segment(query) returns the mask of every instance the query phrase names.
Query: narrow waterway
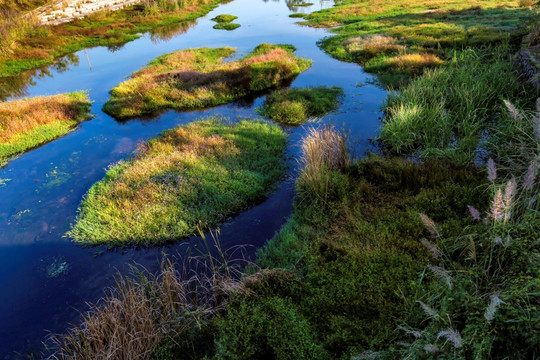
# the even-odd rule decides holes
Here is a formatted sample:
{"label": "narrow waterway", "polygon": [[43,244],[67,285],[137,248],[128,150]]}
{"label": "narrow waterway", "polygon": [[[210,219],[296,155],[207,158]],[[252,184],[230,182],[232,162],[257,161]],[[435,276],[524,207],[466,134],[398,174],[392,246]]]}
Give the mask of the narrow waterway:
{"label": "narrow waterway", "polygon": [[[291,44],[297,47],[297,55],[314,60],[313,66],[294,81],[293,87],[316,86],[341,86],[346,93],[340,109],[319,120],[297,128],[288,128],[289,138],[287,150],[290,166],[290,175],[266,201],[232,219],[221,228],[221,243],[224,248],[247,243],[252,250],[260,247],[278,231],[292,211],[296,162],[299,151],[299,142],[308,127],[330,124],[346,131],[358,157],[369,147],[369,139],[375,136],[380,124],[380,107],[387,93],[370,83],[372,77],[356,65],[340,62],[330,57],[317,47],[316,42],[329,34],[325,30],[298,26],[288,15],[296,11],[309,12],[332,6],[331,1],[322,1],[308,7],[297,7],[286,1],[236,0],[218,8],[189,26],[182,25],[149,34],[118,49],[95,48],[82,51],[41,73],[34,72],[15,78],[0,91],[2,97],[47,95],[87,89],[93,102],[92,113],[96,116],[68,135],[19,157],[0,170],[0,359],[10,359],[32,347],[38,350],[49,332],[63,332],[70,323],[77,322],[81,311],[88,309],[86,303],[98,300],[117,272],[126,272],[130,264],[137,263],[152,271],[158,268],[162,252],[182,254],[186,248],[196,243],[198,239],[191,239],[164,247],[108,250],[104,248],[82,248],[63,236],[74,220],[79,203],[92,184],[101,179],[109,165],[129,156],[139,141],[155,136],[166,129],[214,114],[235,118],[258,116],[255,110],[265,98],[249,99],[203,111],[183,112],[170,111],[152,119],[137,119],[119,123],[101,111],[110,90],[130,74],[161,54],[185,48],[233,46],[238,49],[237,57],[245,55],[261,42]],[[213,30],[211,18],[224,13],[238,16],[237,22],[243,26],[234,31]]]}

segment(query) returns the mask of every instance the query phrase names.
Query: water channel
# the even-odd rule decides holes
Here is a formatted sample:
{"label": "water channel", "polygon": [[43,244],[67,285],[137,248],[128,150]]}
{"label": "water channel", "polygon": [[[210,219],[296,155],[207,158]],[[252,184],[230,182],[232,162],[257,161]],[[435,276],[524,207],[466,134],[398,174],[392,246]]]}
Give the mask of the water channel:
{"label": "water channel", "polygon": [[[231,118],[257,117],[256,109],[265,98],[248,99],[202,111],[182,112],[169,111],[151,119],[135,119],[125,122],[119,122],[100,111],[111,89],[154,58],[165,53],[186,48],[231,46],[239,49],[235,57],[243,57],[261,42],[291,44],[297,47],[297,55],[314,60],[313,66],[294,81],[292,87],[319,86],[341,86],[346,94],[339,109],[318,120],[296,128],[287,128],[288,138],[287,154],[290,166],[289,176],[267,200],[232,219],[221,227],[220,239],[224,248],[247,243],[252,250],[260,247],[278,231],[291,213],[294,193],[294,179],[301,138],[309,127],[330,124],[347,132],[356,157],[363,155],[380,126],[381,106],[387,92],[372,84],[372,76],[363,72],[358,65],[338,61],[325,54],[317,45],[317,41],[329,35],[328,30],[305,27],[295,24],[298,19],[288,18],[292,12],[311,12],[332,6],[333,2],[323,0],[307,7],[300,7],[289,1],[235,0],[218,8],[190,25],[184,24],[147,34],[117,49],[94,48],[79,52],[40,72],[30,72],[1,85],[0,97],[7,99],[22,96],[48,95],[87,89],[92,102],[92,119],[81,124],[74,132],[19,157],[0,170],[0,359],[11,359],[31,348],[39,349],[49,333],[61,333],[72,323],[77,323],[81,312],[88,308],[86,303],[98,301],[105,288],[112,285],[115,273],[128,271],[130,264],[138,263],[151,271],[158,270],[162,252],[180,255],[200,241],[194,237],[171,245],[149,248],[129,248],[109,250],[99,247],[80,247],[64,236],[75,218],[79,203],[92,184],[101,179],[109,165],[129,156],[138,142],[156,136],[163,130],[215,114]],[[242,26],[234,31],[213,30],[211,18],[219,14],[234,14]]]}

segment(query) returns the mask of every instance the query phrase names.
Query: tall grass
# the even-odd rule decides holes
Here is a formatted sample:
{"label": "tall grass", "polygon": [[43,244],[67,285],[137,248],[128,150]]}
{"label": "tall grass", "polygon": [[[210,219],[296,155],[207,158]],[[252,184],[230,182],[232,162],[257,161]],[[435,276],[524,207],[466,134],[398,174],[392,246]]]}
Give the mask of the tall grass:
{"label": "tall grass", "polygon": [[515,99],[524,95],[528,97],[511,62],[509,49],[505,47],[496,47],[482,50],[469,49],[458,53],[452,62],[441,68],[428,71],[422,76],[412,81],[409,85],[390,95],[385,106],[386,115],[379,139],[394,152],[403,155],[412,155],[424,158],[448,158],[458,161],[468,161],[476,157],[487,134],[501,125],[497,120],[501,113],[500,98]]}
{"label": "tall grass", "polygon": [[0,6],[0,60],[7,58],[12,55],[16,47],[18,41],[31,34],[37,25],[37,19],[32,16],[26,16],[21,12],[6,6],[4,7]]}
{"label": "tall grass", "polygon": [[[216,234],[212,233],[213,243],[203,243],[208,252],[201,255],[190,255],[183,259],[179,264],[164,256],[160,271],[156,274],[152,274],[137,266],[133,267],[132,276],[117,276],[115,285],[107,291],[104,297],[83,314],[79,325],[74,326],[65,334],[51,337],[59,350],[50,358],[69,360],[148,359],[161,342],[168,340],[188,342],[186,334],[199,328],[225,306],[231,298],[249,291],[244,282],[240,269],[248,264],[242,253],[242,249],[234,249],[223,251],[217,239]],[[253,281],[253,276],[245,281]]]}
{"label": "tall grass", "polygon": [[348,165],[350,160],[345,137],[331,127],[324,127],[320,129],[311,128],[302,141],[301,147],[302,151],[302,156],[300,160],[302,167],[297,184],[298,192],[305,198],[313,198],[322,204],[328,203],[329,189],[333,180],[332,174],[336,171],[343,169]]}

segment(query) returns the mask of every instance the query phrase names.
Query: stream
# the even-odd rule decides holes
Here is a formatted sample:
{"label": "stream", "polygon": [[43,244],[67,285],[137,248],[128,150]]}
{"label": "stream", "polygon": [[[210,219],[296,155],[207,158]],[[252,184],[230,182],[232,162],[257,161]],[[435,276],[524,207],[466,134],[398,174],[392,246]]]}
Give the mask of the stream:
{"label": "stream", "polygon": [[[231,46],[239,49],[235,57],[243,57],[261,42],[291,44],[297,47],[296,55],[314,60],[313,66],[294,81],[292,87],[319,86],[341,86],[346,94],[339,109],[316,121],[294,128],[286,128],[288,135],[287,155],[290,167],[289,175],[264,202],[240,214],[221,227],[220,240],[224,249],[239,245],[247,245],[251,256],[279,230],[291,213],[300,141],[310,127],[330,124],[347,132],[354,156],[362,156],[370,146],[369,139],[375,136],[380,125],[381,106],[387,92],[372,84],[372,76],[363,72],[360,66],[335,60],[318,48],[317,41],[330,34],[326,30],[299,26],[287,15],[299,11],[307,13],[332,6],[334,2],[322,0],[308,7],[297,7],[289,1],[235,0],[217,8],[195,22],[161,29],[118,48],[111,49],[103,47],[88,49],[69,56],[47,69],[29,72],[0,85],[0,98],[47,95],[88,89],[94,118],[83,123],[71,133],[14,159],[0,172],[0,359],[12,359],[33,349],[40,351],[49,333],[63,333],[71,323],[78,323],[80,314],[88,309],[87,303],[93,303],[103,296],[103,290],[114,284],[114,274],[128,272],[130,265],[138,264],[151,271],[158,271],[163,252],[180,256],[201,240],[194,237],[171,245],[148,248],[129,248],[108,250],[102,247],[80,247],[64,236],[76,217],[78,205],[89,188],[103,177],[108,166],[128,157],[138,142],[155,136],[164,130],[215,114],[231,118],[254,117],[264,98],[247,99],[201,111],[182,112],[170,111],[151,119],[135,119],[125,122],[118,122],[101,111],[110,90],[132,73],[159,55],[186,48]],[[214,30],[210,19],[220,14],[235,14],[241,27],[233,31]]]}

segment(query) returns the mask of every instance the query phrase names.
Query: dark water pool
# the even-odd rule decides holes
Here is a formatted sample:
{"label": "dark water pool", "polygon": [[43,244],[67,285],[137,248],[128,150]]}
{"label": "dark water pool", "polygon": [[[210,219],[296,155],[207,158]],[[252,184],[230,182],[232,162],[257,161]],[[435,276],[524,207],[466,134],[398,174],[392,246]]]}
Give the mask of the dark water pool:
{"label": "dark water pool", "polygon": [[[317,47],[316,42],[329,34],[324,30],[299,26],[287,15],[296,11],[309,12],[332,6],[332,2],[322,1],[308,7],[297,7],[295,2],[250,0],[237,0],[219,7],[205,17],[187,26],[176,26],[145,36],[118,49],[96,48],[79,52],[41,73],[31,72],[1,85],[0,97],[46,95],[87,89],[93,102],[92,112],[96,116],[68,135],[23,155],[0,170],[0,359],[10,359],[32,347],[39,349],[48,332],[63,332],[70,322],[77,322],[80,312],[87,309],[86,302],[94,302],[102,296],[104,288],[112,284],[113,277],[118,271],[126,272],[129,264],[138,263],[150,270],[158,269],[162,251],[179,254],[198,240],[192,239],[173,245],[148,249],[132,249],[107,250],[100,248],[81,248],[63,236],[74,219],[79,202],[92,184],[102,178],[108,165],[129,156],[138,141],[150,138],[171,127],[214,114],[235,118],[256,116],[254,109],[261,104],[263,98],[226,105],[203,111],[183,112],[170,111],[150,120],[132,120],[121,124],[100,111],[109,90],[152,59],[164,53],[186,48],[232,46],[238,48],[238,56],[245,55],[261,42],[294,44],[298,49],[297,54],[314,60],[313,67],[294,80],[293,87],[335,85],[344,87],[345,98],[341,108],[316,122],[289,130],[290,179],[283,181],[275,192],[263,203],[237,216],[221,228],[221,241],[224,248],[247,243],[254,249],[261,246],[279,230],[292,211],[293,183],[299,141],[311,125],[332,124],[347,131],[357,155],[362,155],[379,126],[380,107],[386,92],[368,83],[371,78],[357,65],[340,62],[328,56]],[[211,18],[222,13],[237,15],[241,28],[231,32],[214,30]]]}

